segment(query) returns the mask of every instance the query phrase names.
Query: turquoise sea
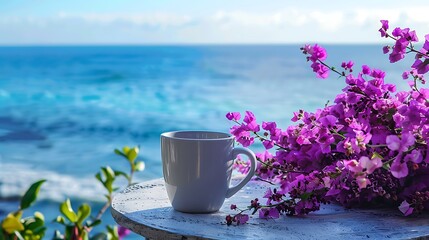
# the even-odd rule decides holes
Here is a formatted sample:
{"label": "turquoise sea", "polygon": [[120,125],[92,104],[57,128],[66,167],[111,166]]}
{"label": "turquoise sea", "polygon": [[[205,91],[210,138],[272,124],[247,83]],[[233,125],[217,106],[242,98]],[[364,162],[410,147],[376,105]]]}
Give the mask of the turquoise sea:
{"label": "turquoise sea", "polygon": [[[106,165],[125,170],[126,163],[113,154],[113,149],[128,145],[139,145],[141,149],[141,159],[146,162],[146,170],[136,175],[136,180],[141,181],[162,177],[159,136],[162,132],[174,130],[213,130],[227,132],[231,125],[224,117],[228,111],[253,111],[260,120],[277,121],[281,127],[289,126],[293,111],[300,109],[312,111],[323,106],[329,100],[333,100],[335,96],[344,86],[344,80],[333,75],[327,80],[316,79],[298,45],[246,45],[202,46],[66,46],[44,47],[0,47],[0,218],[17,207],[16,197],[23,193],[31,182],[41,178],[48,179],[40,194],[41,200],[31,209],[47,212],[47,218],[57,216],[57,203],[69,197],[76,201],[89,201],[100,207],[103,189],[95,180],[94,175],[100,167]],[[343,60],[355,60],[357,72],[363,63],[387,71],[387,81],[398,84],[399,89],[407,89],[407,83],[401,79],[401,74],[412,60],[391,64],[378,45],[327,45],[328,63],[339,66]]]}

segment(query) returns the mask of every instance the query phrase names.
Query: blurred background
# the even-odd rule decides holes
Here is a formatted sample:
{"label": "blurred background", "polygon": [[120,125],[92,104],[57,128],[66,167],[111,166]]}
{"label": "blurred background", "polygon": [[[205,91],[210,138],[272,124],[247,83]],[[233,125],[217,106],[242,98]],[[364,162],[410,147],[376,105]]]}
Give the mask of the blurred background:
{"label": "blurred background", "polygon": [[[58,216],[57,203],[68,197],[75,201],[87,201],[101,207],[103,188],[93,177],[100,167],[107,165],[126,170],[126,162],[113,155],[113,149],[128,145],[141,147],[141,159],[146,162],[146,170],[136,175],[137,182],[162,177],[159,140],[160,133],[173,130],[213,130],[227,132],[231,125],[225,118],[226,112],[252,110],[260,121],[277,121],[282,129],[291,124],[292,113],[300,109],[313,111],[335,97],[344,86],[344,81],[333,75],[327,80],[316,79],[299,48],[306,43],[321,43],[328,51],[328,63],[338,67],[342,61],[354,60],[356,72],[364,64],[387,71],[387,81],[398,84],[399,90],[405,90],[408,84],[400,78],[412,60],[389,64],[387,56],[382,54],[381,47],[389,42],[379,36],[380,19],[389,19],[391,27],[397,26],[415,28],[421,40],[429,30],[429,4],[425,1],[413,1],[413,5],[405,1],[332,1],[328,2],[280,0],[266,1],[247,0],[229,1],[144,1],[140,0],[100,1],[15,0],[0,2],[0,218],[17,207],[17,199],[33,181],[42,178],[50,180],[42,187],[41,199],[32,209],[45,212],[48,219]],[[105,221],[112,223],[109,213]]]}

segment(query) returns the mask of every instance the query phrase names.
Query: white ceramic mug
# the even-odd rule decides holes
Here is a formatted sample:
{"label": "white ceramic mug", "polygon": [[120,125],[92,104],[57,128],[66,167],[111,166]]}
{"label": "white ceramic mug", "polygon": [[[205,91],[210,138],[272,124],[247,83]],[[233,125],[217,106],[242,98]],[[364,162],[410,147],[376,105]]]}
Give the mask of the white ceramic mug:
{"label": "white ceramic mug", "polygon": [[[231,197],[243,187],[251,178],[254,174],[256,166],[256,158],[253,152],[248,149],[238,147],[234,149],[234,139],[231,135],[224,133],[205,131],[178,131],[176,132],[169,132],[161,134],[161,151],[165,184],[169,199],[174,209],[178,211],[192,213],[206,213],[218,211],[222,205],[225,199]],[[246,177],[236,186],[229,187],[234,159],[240,154],[247,155],[251,162],[250,170]]]}

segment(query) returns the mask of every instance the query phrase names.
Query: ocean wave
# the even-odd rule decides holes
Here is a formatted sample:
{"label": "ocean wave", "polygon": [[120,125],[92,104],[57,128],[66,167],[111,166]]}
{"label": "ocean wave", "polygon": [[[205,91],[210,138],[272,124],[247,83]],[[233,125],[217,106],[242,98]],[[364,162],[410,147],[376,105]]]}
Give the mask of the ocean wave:
{"label": "ocean wave", "polygon": [[[47,179],[48,181],[43,185],[39,195],[39,199],[43,199],[60,202],[65,200],[67,198],[79,199],[87,201],[101,202],[105,200],[105,191],[102,185],[92,176],[88,176],[80,177],[61,174],[52,171],[44,170],[35,170],[31,165],[10,163],[1,163],[0,159],[0,198],[14,198],[22,196],[31,183],[40,179]],[[121,181],[118,185],[125,186],[126,183]]]}

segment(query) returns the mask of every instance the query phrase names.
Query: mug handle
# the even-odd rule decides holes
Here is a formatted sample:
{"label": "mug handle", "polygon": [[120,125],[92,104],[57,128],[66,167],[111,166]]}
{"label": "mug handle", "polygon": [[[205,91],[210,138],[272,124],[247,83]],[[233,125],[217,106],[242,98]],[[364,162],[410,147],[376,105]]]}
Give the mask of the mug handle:
{"label": "mug handle", "polygon": [[227,190],[226,194],[226,198],[230,198],[249,182],[254,175],[256,167],[256,157],[254,153],[250,150],[246,148],[244,148],[238,147],[233,149],[232,154],[234,160],[239,154],[242,154],[247,155],[251,163],[251,166],[249,171],[245,178],[237,185],[232,187]]}

